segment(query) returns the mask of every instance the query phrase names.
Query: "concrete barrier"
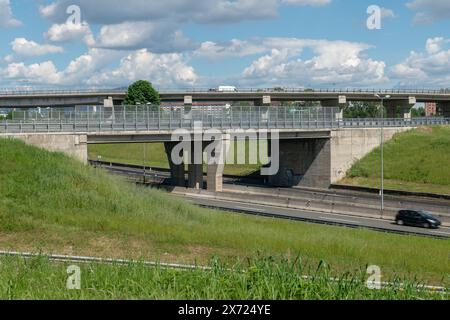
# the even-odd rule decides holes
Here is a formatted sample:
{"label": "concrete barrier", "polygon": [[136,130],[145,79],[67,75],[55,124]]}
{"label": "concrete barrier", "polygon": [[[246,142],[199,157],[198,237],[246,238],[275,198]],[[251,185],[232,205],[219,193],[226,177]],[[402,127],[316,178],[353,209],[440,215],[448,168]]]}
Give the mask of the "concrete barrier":
{"label": "concrete barrier", "polygon": [[[374,218],[378,219],[393,220],[395,216],[400,208],[391,208],[387,207],[384,212],[383,217],[381,217],[379,206],[365,206],[349,202],[344,203],[329,201],[321,201],[316,199],[296,198],[285,197],[275,194],[256,194],[230,191],[228,190],[218,193],[199,190],[194,191],[190,189],[180,188],[176,188],[171,192],[186,196],[195,196],[199,197],[245,204],[254,204],[291,209],[302,210],[321,213],[329,213],[353,216]],[[450,216],[434,213],[438,217],[442,220],[445,226],[450,226]]]}
{"label": "concrete barrier", "polygon": [[27,144],[53,152],[61,152],[86,164],[88,163],[87,136],[82,134],[68,134],[36,133],[34,134],[10,134],[0,135],[1,138],[22,140]]}

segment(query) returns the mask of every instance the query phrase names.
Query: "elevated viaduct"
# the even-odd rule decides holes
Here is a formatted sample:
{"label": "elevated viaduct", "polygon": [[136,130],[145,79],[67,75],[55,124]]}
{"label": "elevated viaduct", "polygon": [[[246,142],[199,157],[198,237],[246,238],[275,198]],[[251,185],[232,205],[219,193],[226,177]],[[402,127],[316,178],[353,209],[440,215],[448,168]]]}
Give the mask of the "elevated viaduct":
{"label": "elevated viaduct", "polygon": [[[249,102],[256,106],[268,106],[275,102],[312,101],[320,101],[322,106],[329,107],[344,106],[347,102],[360,101],[379,101],[375,94],[391,95],[390,99],[386,101],[386,106],[391,119],[395,113],[397,108],[400,108],[407,119],[411,109],[416,103],[436,103],[443,116],[450,117],[450,90],[404,90],[330,89],[241,89],[231,92],[221,92],[213,90],[203,89],[175,90],[161,90],[160,93],[162,102],[168,104],[183,104],[188,108],[196,103]],[[90,105],[95,105],[109,107],[122,104],[127,92],[123,89],[105,89],[103,90],[41,91],[0,91],[0,108],[72,107]]]}
{"label": "elevated viaduct", "polygon": [[[270,140],[269,157],[273,166],[275,159],[278,164],[277,171],[267,176],[267,183],[272,186],[281,187],[302,186],[320,188],[327,188],[331,184],[343,178],[352,164],[381,144],[381,126],[385,142],[396,134],[423,125],[450,125],[450,119],[443,118],[397,119],[362,119],[343,120],[335,115],[340,111],[336,108],[298,109],[293,111],[286,107],[251,107],[235,111],[222,109],[218,112],[192,110],[188,115],[179,110],[165,110],[160,108],[156,111],[148,109],[132,112],[125,111],[107,116],[95,112],[78,114],[74,117],[56,120],[52,119],[41,119],[37,121],[0,121],[0,137],[20,139],[27,143],[53,151],[65,153],[87,163],[87,145],[92,144],[150,143],[164,143],[171,169],[172,183],[176,186],[188,187],[198,189],[203,188],[203,162],[198,163],[188,162],[174,163],[172,152],[179,142],[178,135],[182,129],[186,137],[183,141],[201,146],[189,154],[190,159],[197,157],[203,158],[203,152],[212,141],[206,137],[212,128],[217,132],[213,140],[225,142],[225,153],[229,153],[231,143],[237,136],[248,140],[261,139]],[[221,192],[224,163],[207,164],[208,179],[207,184],[208,189]],[[185,166],[188,166],[188,182],[185,181]],[[200,135],[196,129],[201,124]]]}

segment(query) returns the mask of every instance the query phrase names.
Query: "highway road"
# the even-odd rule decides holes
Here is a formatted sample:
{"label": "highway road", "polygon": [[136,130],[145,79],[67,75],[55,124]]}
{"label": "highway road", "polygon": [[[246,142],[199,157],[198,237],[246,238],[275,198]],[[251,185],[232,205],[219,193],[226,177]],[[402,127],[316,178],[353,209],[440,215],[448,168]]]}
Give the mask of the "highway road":
{"label": "highway road", "polygon": [[[391,220],[385,220],[374,218],[357,216],[353,215],[336,214],[324,212],[310,211],[275,206],[241,203],[243,202],[215,199],[198,195],[179,195],[190,202],[199,206],[245,214],[257,215],[260,216],[313,223],[355,228],[364,228],[373,230],[406,235],[415,235],[446,239],[450,239],[450,227],[442,227],[436,230],[430,230],[421,228],[402,226],[398,226]],[[134,166],[119,164],[107,166],[102,162],[102,167],[113,173],[128,176],[137,176],[141,177],[143,173],[139,166]],[[146,173],[147,182],[160,183],[170,178],[169,172],[159,169]],[[237,178],[229,176],[223,180],[232,184],[236,183]],[[374,195],[359,192],[358,195],[364,198],[371,199]],[[330,191],[322,191],[327,194]],[[96,161],[91,163],[95,165]]]}
{"label": "highway road", "polygon": [[276,207],[264,205],[248,204],[236,202],[199,197],[185,196],[186,199],[193,204],[205,207],[246,214],[256,215],[260,216],[321,224],[357,228],[362,228],[392,233],[407,235],[414,235],[423,236],[446,239],[450,239],[450,228],[444,227],[435,230],[403,226],[399,226],[390,220],[384,220],[366,217],[348,216],[340,214],[323,213]]}

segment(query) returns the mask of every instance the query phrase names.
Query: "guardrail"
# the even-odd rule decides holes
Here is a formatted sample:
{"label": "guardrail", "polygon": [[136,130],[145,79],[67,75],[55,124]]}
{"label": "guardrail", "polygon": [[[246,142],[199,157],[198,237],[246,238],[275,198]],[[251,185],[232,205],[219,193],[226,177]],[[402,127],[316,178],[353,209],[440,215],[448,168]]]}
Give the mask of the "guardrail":
{"label": "guardrail", "polygon": [[127,89],[97,89],[75,90],[10,90],[6,89],[2,90],[0,88],[0,96],[13,96],[44,95],[48,94],[49,95],[60,95],[93,94],[97,94],[101,95],[106,94],[126,94]]}
{"label": "guardrail", "polygon": [[[442,95],[450,95],[450,89],[367,89],[343,88],[322,88],[265,88],[238,88],[234,91],[225,91],[223,92],[215,88],[177,88],[173,89],[165,88],[157,88],[161,94],[174,93],[259,93],[322,93],[371,94],[375,94],[379,93],[384,94],[419,94]],[[27,90],[5,89],[0,89],[0,95],[4,96],[25,95],[42,95],[47,94],[51,95],[78,94],[125,94],[127,90],[126,88],[121,88],[119,89],[93,89],[71,90],[57,90],[51,89],[47,90],[43,89],[39,90]]]}
{"label": "guardrail", "polygon": [[63,113],[63,118],[59,112],[59,118],[49,117],[45,119],[41,118],[10,121],[0,121],[0,133],[44,133],[48,132],[61,133],[85,133],[134,131],[138,132],[159,131],[170,131],[178,129],[193,129],[199,122],[204,129],[217,129],[221,130],[240,129],[302,129],[307,130],[349,128],[377,128],[382,126],[389,127],[414,127],[428,125],[450,125],[450,119],[440,118],[390,119],[339,119],[339,108],[318,108],[292,109],[285,107],[248,107],[237,110],[232,109],[194,110],[188,113],[181,109],[144,108],[131,111],[124,108],[120,111],[78,112]]}

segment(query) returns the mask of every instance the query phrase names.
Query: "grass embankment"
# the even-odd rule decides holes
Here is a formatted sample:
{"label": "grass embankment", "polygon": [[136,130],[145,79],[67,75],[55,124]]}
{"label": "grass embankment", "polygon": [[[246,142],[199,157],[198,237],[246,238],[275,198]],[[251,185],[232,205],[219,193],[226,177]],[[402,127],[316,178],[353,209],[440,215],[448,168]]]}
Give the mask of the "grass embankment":
{"label": "grass embankment", "polygon": [[[27,260],[12,258],[0,258],[0,299],[167,299],[184,300],[189,299],[251,300],[336,299],[402,299],[440,299],[444,300],[448,298],[445,293],[432,293],[421,290],[418,285],[411,282],[402,283],[398,282],[380,290],[370,290],[365,286],[367,276],[363,270],[350,274],[341,274],[338,280],[330,282],[330,277],[335,276],[325,265],[312,269],[305,269],[299,261],[276,261],[266,258],[252,260],[244,265],[238,265],[231,271],[216,261],[212,261],[210,270],[195,270],[183,271],[162,269],[158,267],[150,268],[141,263],[137,263],[124,266],[92,264],[88,266],[80,265],[80,290],[68,290],[66,286],[68,278],[67,268],[69,264],[53,264],[43,257]],[[303,273],[311,275],[311,279],[302,278]]]}
{"label": "grass embankment", "polygon": [[[100,155],[102,161],[121,163],[136,165],[144,165],[151,167],[162,168],[169,169],[169,163],[164,148],[164,144],[160,143],[143,144],[137,143],[135,144],[120,144],[90,145],[88,151],[90,160],[98,160]],[[258,171],[261,166],[248,164],[249,162],[249,146],[247,141],[245,148],[247,157],[246,158],[246,164],[234,165],[226,165],[225,170],[225,174],[241,176],[246,176]],[[237,143],[232,145],[237,151]],[[206,165],[204,171],[206,174]],[[234,155],[238,155],[236,151]]]}
{"label": "grass embankment", "polygon": [[233,263],[240,259],[255,256],[258,251],[266,255],[300,256],[306,264],[317,265],[322,259],[332,266],[334,271],[342,272],[359,270],[366,265],[380,265],[386,280],[395,275],[412,277],[416,275],[421,279],[436,284],[448,283],[450,270],[448,259],[449,241],[386,234],[363,230],[357,230],[237,215],[199,208],[159,191],[139,188],[127,183],[100,170],[85,166],[61,154],[54,154],[25,145],[20,141],[0,140],[0,249],[80,255],[153,260],[183,263],[207,263],[213,256],[217,256],[227,263]]}
{"label": "grass embankment", "polygon": [[[443,194],[450,194],[450,127],[423,127],[409,132],[397,134],[394,138],[385,145],[384,155],[385,161],[385,188],[407,191],[436,193]],[[381,149],[378,148],[355,164],[348,173],[348,178],[344,179],[342,183],[368,187],[379,188],[381,183],[380,179],[381,175]]]}

